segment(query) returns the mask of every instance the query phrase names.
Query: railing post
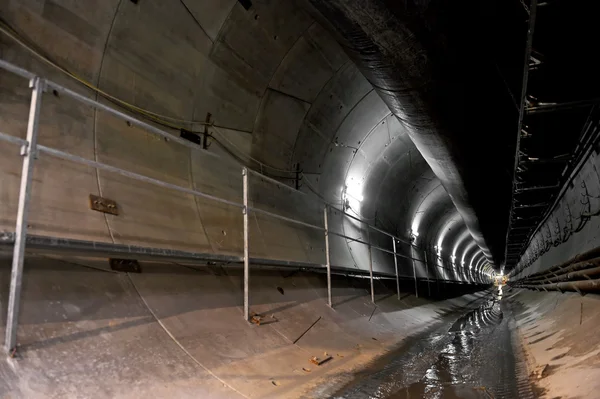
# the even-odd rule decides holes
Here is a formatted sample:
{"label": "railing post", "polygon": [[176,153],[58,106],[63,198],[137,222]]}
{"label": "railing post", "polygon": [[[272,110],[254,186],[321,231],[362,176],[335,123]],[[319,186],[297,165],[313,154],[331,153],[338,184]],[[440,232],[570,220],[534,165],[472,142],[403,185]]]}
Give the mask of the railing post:
{"label": "railing post", "polygon": [[427,254],[428,253],[424,252],[424,261],[426,270],[427,282],[428,292],[428,296],[431,297],[430,282],[429,272],[428,263]]}
{"label": "railing post", "polygon": [[375,304],[374,282],[373,281],[373,266],[372,253],[372,249],[370,241],[370,237],[369,228],[367,225],[367,240],[368,244],[369,260],[370,281],[371,295],[372,303]]}
{"label": "railing post", "polygon": [[16,347],[16,341],[22,283],[24,260],[28,221],[28,217],[35,157],[37,153],[37,141],[40,111],[45,81],[36,77],[29,82],[32,92],[28,122],[26,144],[20,149],[23,160],[16,224],[15,243],[14,242],[12,265],[5,340],[5,348],[10,354]]}
{"label": "railing post", "polygon": [[244,255],[244,317],[247,322],[250,316],[249,315],[249,225],[248,221],[249,217],[248,198],[248,170],[244,167],[242,171],[243,181],[243,223]]}
{"label": "railing post", "polygon": [[418,286],[417,282],[416,267],[415,260],[413,257],[412,261],[413,265],[413,273],[415,288],[415,295],[418,299]]}
{"label": "railing post", "polygon": [[396,276],[397,288],[397,292],[398,298],[400,301],[401,297],[399,281],[398,265],[397,260],[396,251],[397,253],[396,246],[396,239],[392,237],[393,245],[394,259]]}
{"label": "railing post", "polygon": [[[436,294],[439,298],[439,279],[436,272]],[[442,269],[441,274],[442,279],[444,279],[445,273],[444,274],[444,269]],[[440,268],[437,264],[436,267],[438,270],[438,272]],[[442,268],[443,266],[443,261],[442,263]]]}
{"label": "railing post", "polygon": [[331,271],[330,254],[328,224],[328,208],[325,204],[324,211],[324,224],[325,232],[324,230],[325,240],[325,253],[326,257],[327,277],[328,302],[328,306],[332,307],[332,300],[331,277]]}

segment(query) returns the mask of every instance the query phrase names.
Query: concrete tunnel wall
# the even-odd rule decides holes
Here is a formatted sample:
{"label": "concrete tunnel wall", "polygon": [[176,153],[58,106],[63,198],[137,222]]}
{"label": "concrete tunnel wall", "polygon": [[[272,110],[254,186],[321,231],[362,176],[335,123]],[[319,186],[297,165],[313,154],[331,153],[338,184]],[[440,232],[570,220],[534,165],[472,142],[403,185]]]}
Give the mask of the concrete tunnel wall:
{"label": "concrete tunnel wall", "polygon": [[[255,1],[249,11],[236,1],[194,3],[189,1],[168,3],[156,0],[73,3],[62,0],[27,3],[0,0],[0,16],[61,64],[106,91],[133,104],[171,117],[204,121],[207,111],[234,147],[227,148],[244,162],[238,162],[212,139],[208,151],[192,150],[158,138],[125,122],[49,92],[44,95],[39,143],[231,200],[241,201],[241,163],[260,169],[248,156],[284,170],[299,162],[306,175],[299,194],[252,177],[251,205],[320,225],[323,211],[313,190],[327,201],[340,206],[344,184],[352,180],[362,187],[365,199],[356,212],[373,224],[409,239],[415,215],[422,215],[417,249],[397,248],[422,260],[424,251],[432,251],[438,236],[437,217],[446,217],[450,198],[439,190],[439,183],[408,137],[404,129],[337,44],[300,4],[290,1],[276,3]],[[376,307],[369,300],[367,280],[333,277],[334,310],[326,306],[326,284],[322,275],[299,272],[292,274],[253,268],[250,281],[251,310],[267,317],[264,324],[258,327],[242,320],[242,272],[234,266],[191,268],[184,265],[143,262],[140,275],[113,273],[104,260],[39,258],[27,256],[18,337],[19,359],[0,362],[0,397],[128,396],[225,397],[298,397],[301,393],[342,383],[349,374],[412,335],[436,325],[450,311],[467,307],[485,294],[469,294],[435,302],[412,296],[412,281],[401,282],[403,298],[398,302],[394,287],[375,279]],[[221,254],[242,254],[242,215],[240,209],[189,196],[41,155],[36,162],[29,233]],[[253,214],[250,234],[251,256],[323,263],[323,234]],[[24,138],[30,93],[25,81],[2,71],[0,75],[0,124],[2,132]],[[0,230],[13,231],[21,161],[16,147],[0,142]],[[1,34],[0,57],[97,99],[96,95],[38,60]],[[366,247],[332,236],[332,264],[368,269]],[[0,259],[0,334],[4,334],[10,267],[10,257]],[[88,210],[89,193],[117,200],[121,213],[115,217]],[[331,228],[354,237],[367,238],[364,228],[332,211]],[[374,250],[374,270],[393,272],[392,257]],[[439,278],[455,279],[458,267],[440,259]],[[326,352],[335,357],[328,367],[314,368],[307,360]],[[391,249],[390,238],[371,231],[372,241]],[[412,276],[412,262],[399,258],[401,276]],[[417,276],[425,277],[424,262],[416,262]],[[476,290],[481,286],[454,285],[455,290]],[[448,233],[448,249],[458,235]],[[203,126],[187,124],[187,128],[200,131]],[[318,323],[296,342],[318,318]],[[461,229],[442,224],[440,229]]]}
{"label": "concrete tunnel wall", "polygon": [[[288,171],[299,162],[306,178],[301,187],[304,197],[256,180],[250,185],[254,205],[320,225],[323,218],[313,191],[327,201],[341,206],[344,185],[355,181],[363,190],[365,199],[356,213],[383,229],[408,239],[415,215],[447,207],[450,202],[445,192],[427,206],[428,186],[440,185],[400,124],[330,35],[314,20],[302,4],[291,1],[276,5],[256,1],[248,11],[235,1],[195,4],[148,1],[137,4],[128,1],[96,2],[83,8],[67,2],[47,1],[40,6],[5,1],[1,17],[58,62],[114,96],[157,113],[188,120],[203,120],[208,112],[234,146],[228,149],[257,169],[261,168],[248,157]],[[37,234],[224,254],[242,254],[241,210],[43,156],[37,162],[29,232]],[[193,151],[157,138],[106,114],[47,92],[43,102],[40,143],[152,177],[236,201],[241,199],[241,166],[213,141],[208,151]],[[251,225],[251,255],[268,258],[324,263],[324,242],[322,234],[254,214]],[[24,137],[30,91],[22,80],[3,72],[0,116],[4,132]],[[14,229],[20,167],[15,147],[2,142],[0,228],[10,231]],[[83,87],[44,64],[2,34],[1,57],[81,92]],[[363,245],[332,236],[332,264],[367,269],[368,251]],[[88,210],[87,198],[90,193],[116,200],[122,212],[119,216],[104,215]],[[332,215],[331,230],[366,240],[366,231],[355,222]],[[392,257],[374,250],[374,270],[393,272]],[[377,244],[391,249],[391,239],[373,231],[370,238]],[[401,275],[412,276],[411,260],[399,258]],[[426,275],[423,261],[416,265],[418,276]],[[410,256],[414,250],[399,244],[399,250]],[[187,124],[186,129],[201,130],[203,126]],[[440,270],[436,276],[446,278]]]}
{"label": "concrete tunnel wall", "polygon": [[600,246],[600,220],[598,216],[600,203],[600,176],[598,172],[600,165],[600,159],[597,145],[592,151],[588,159],[584,161],[579,171],[567,186],[564,194],[551,210],[547,218],[536,231],[515,270],[511,275],[511,279],[517,280],[531,274],[539,272],[566,261],[577,255]]}

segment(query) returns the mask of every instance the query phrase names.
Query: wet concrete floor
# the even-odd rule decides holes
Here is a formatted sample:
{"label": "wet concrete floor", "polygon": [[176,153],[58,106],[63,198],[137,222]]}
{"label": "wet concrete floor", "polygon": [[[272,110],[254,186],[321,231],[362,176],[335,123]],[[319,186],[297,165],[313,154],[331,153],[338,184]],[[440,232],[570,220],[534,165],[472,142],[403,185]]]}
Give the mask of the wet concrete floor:
{"label": "wet concrete floor", "polygon": [[452,398],[505,398],[509,399],[530,397],[530,390],[523,388],[523,379],[527,380],[527,375],[520,375],[517,371],[523,368],[517,366],[521,360],[520,345],[517,344],[515,324],[508,302],[494,298],[486,301],[477,308],[463,315],[453,322],[448,322],[441,327],[417,336],[398,349],[385,356],[355,376],[354,380],[332,396],[339,399],[422,398],[433,399]]}

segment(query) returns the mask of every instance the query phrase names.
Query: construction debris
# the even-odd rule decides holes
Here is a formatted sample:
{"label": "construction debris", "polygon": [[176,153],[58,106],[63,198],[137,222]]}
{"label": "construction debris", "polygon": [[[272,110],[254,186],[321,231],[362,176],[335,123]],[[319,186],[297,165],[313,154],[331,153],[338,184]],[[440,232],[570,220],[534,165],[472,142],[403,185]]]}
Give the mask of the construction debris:
{"label": "construction debris", "polygon": [[310,360],[310,362],[318,366],[319,366],[332,359],[332,356],[328,355],[326,357],[322,358],[322,359],[315,356],[313,356]]}
{"label": "construction debris", "polygon": [[545,377],[544,372],[545,372],[548,365],[549,364],[546,364],[542,365],[538,365],[532,373],[532,376],[536,377],[539,379],[541,379]]}
{"label": "construction debris", "polygon": [[263,318],[263,316],[254,312],[251,315],[250,321],[255,324],[258,325],[260,325]]}

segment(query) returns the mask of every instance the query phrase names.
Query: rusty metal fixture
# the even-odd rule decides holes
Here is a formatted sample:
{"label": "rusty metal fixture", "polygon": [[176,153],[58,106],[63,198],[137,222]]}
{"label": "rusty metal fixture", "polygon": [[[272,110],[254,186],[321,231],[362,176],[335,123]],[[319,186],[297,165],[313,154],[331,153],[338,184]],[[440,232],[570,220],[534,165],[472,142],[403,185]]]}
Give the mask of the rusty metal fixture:
{"label": "rusty metal fixture", "polygon": [[90,209],[104,213],[108,213],[114,215],[119,215],[119,210],[117,204],[114,200],[109,199],[100,197],[90,193],[89,198],[89,203]]}
{"label": "rusty metal fixture", "polygon": [[138,261],[131,259],[127,259],[109,258],[109,264],[112,270],[121,272],[130,273],[142,273],[141,267]]}
{"label": "rusty metal fixture", "polygon": [[260,326],[263,319],[263,316],[259,314],[253,312],[251,316],[250,321],[252,323]]}
{"label": "rusty metal fixture", "polygon": [[329,361],[333,358],[332,356],[325,353],[325,357],[323,358],[321,358],[314,356],[311,358],[310,357],[310,362],[318,366],[320,366],[325,363]]}

